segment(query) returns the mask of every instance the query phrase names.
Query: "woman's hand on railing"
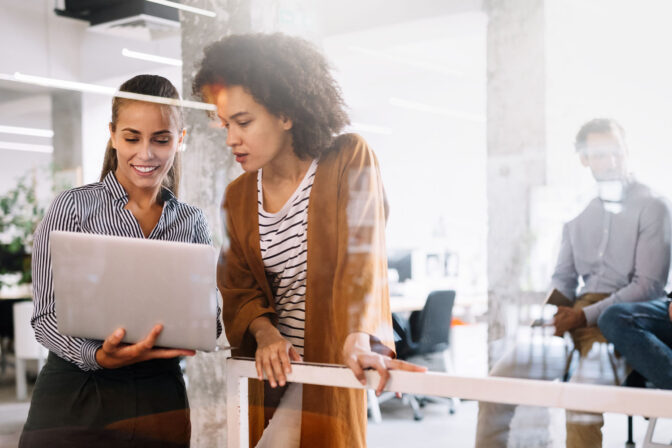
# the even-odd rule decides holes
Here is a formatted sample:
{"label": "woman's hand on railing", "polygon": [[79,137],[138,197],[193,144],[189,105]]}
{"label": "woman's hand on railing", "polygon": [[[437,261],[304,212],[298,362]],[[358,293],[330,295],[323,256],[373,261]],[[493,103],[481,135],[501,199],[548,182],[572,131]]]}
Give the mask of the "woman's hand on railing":
{"label": "woman's hand on railing", "polygon": [[390,376],[389,370],[401,370],[417,372],[425,372],[427,368],[404,361],[390,358],[392,357],[379,354],[371,350],[370,341],[370,336],[365,333],[351,333],[346,339],[343,349],[344,362],[353,372],[356,378],[364,385],[366,385],[366,378],[363,370],[370,368],[374,369],[380,374],[380,381],[376,390],[377,395],[381,394]]}
{"label": "woman's hand on railing", "polygon": [[286,383],[286,375],[291,373],[291,361],[301,362],[303,360],[292,344],[282,336],[275,326],[273,326],[269,319],[263,316],[254,320],[250,326],[250,330],[257,342],[257,349],[255,355],[255,364],[259,381],[263,380],[263,374],[265,373],[270,384],[274,389],[278,384],[283,387]]}
{"label": "woman's hand on railing", "polygon": [[181,356],[191,356],[195,355],[195,350],[174,349],[154,348],[154,345],[163,328],[162,324],[156,324],[146,338],[141,341],[134,344],[123,344],[122,341],[126,331],[122,328],[119,328],[106,338],[101,348],[96,351],[95,357],[97,362],[101,367],[109,369],[119,368],[147,360],[161,358],[166,359]]}

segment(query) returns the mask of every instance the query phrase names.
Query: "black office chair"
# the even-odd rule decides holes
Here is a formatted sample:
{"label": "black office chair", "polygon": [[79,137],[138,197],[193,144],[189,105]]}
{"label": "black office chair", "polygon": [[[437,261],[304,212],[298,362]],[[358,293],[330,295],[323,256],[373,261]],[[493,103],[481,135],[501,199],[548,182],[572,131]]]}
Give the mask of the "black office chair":
{"label": "black office chair", "polygon": [[[393,314],[393,326],[395,334],[395,346],[398,358],[404,360],[428,367],[431,370],[447,372],[452,369],[452,359],[449,367],[446,362],[445,353],[450,347],[450,338],[452,314],[455,298],[455,291],[449,290],[438,290],[430,293],[422,311],[413,311],[407,323],[397,314]],[[420,409],[431,398],[405,395],[413,410],[415,420],[421,420],[423,416]],[[454,399],[447,399],[449,403],[449,411],[452,415],[455,411]],[[435,399],[439,401],[444,401],[444,399]]]}

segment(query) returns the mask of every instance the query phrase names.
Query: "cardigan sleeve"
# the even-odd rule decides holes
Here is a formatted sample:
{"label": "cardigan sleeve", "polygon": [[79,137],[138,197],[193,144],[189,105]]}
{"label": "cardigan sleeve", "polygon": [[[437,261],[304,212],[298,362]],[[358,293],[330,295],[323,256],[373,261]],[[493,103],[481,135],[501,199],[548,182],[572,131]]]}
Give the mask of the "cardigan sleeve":
{"label": "cardigan sleeve", "polygon": [[[226,215],[227,231],[229,242],[228,247],[223,246],[219,258],[217,272],[218,285],[222,298],[222,314],[226,336],[229,343],[233,348],[241,348],[244,344],[245,337],[251,337],[247,331],[252,321],[260,316],[267,315],[275,322],[275,312],[255,278],[245,258],[235,226],[233,217],[228,212],[230,191],[228,191],[222,208]],[[244,353],[249,356],[254,353]]]}
{"label": "cardigan sleeve", "polygon": [[347,326],[346,335],[355,332],[369,333],[374,350],[393,356],[393,340],[387,276],[387,261],[385,245],[385,227],[387,211],[387,205],[377,160],[375,154],[361,137],[351,134],[340,137],[344,141],[338,188],[338,253],[333,294],[336,306],[341,310],[336,314],[343,317]]}

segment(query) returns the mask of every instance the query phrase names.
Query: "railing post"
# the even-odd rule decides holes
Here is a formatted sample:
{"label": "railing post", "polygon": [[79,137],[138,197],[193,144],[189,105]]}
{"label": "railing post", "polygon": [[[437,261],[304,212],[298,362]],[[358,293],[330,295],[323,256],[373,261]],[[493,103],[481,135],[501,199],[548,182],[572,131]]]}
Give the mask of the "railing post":
{"label": "railing post", "polygon": [[233,359],[228,359],[226,368],[227,374],[227,444],[228,448],[249,448],[248,411],[248,378],[240,374],[237,361]]}

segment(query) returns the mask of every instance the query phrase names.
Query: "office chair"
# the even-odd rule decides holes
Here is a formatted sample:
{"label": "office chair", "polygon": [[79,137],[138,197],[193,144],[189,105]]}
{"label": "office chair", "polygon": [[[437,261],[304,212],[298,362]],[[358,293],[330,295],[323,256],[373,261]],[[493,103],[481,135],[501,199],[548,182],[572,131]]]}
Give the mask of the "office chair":
{"label": "office chair", "polygon": [[[450,348],[450,338],[452,314],[455,298],[455,291],[449,290],[437,290],[430,293],[422,311],[416,311],[412,312],[407,324],[399,315],[393,314],[393,326],[395,334],[395,346],[398,358],[414,363],[425,366],[430,370],[447,372],[452,371],[453,365],[452,351],[448,359],[445,354]],[[405,395],[404,397],[412,407],[415,420],[420,421],[423,417],[420,409],[427,401],[447,401],[449,405],[449,411],[452,415],[455,411],[455,398],[443,399]]]}
{"label": "office chair", "polygon": [[[672,444],[661,444],[653,441],[653,436],[658,418],[652,418],[644,417],[648,421],[647,430],[643,442],[642,448],[659,448],[668,447]],[[625,380],[623,384],[624,387],[636,387],[643,388],[654,387],[653,384],[649,383],[646,378],[642,376],[639,372],[632,370]],[[635,448],[636,445],[633,439],[633,415],[627,415],[627,424],[628,438],[625,444],[625,448]]]}

